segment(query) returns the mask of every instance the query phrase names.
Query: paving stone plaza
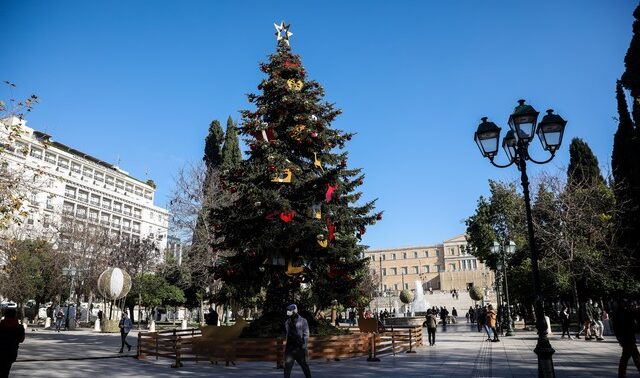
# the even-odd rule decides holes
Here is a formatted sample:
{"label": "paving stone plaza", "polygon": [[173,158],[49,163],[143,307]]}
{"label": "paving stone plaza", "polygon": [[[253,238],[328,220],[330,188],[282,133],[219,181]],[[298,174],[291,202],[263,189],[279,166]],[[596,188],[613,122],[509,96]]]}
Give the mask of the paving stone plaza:
{"label": "paving stone plaza", "polygon": [[[363,357],[328,362],[316,360],[309,361],[313,377],[530,377],[537,377],[537,359],[532,351],[536,342],[535,333],[528,331],[519,331],[512,337],[502,337],[500,342],[493,343],[485,341],[486,335],[465,323],[449,325],[445,332],[439,325],[436,346],[420,346],[415,354],[384,355],[379,362],[369,362]],[[94,375],[107,376],[134,377],[212,376],[217,377],[282,377],[282,369],[276,369],[274,363],[239,362],[234,366],[226,367],[222,364],[186,362],[181,369],[170,368],[171,360],[164,359],[135,360],[135,346],[129,354],[118,355],[119,335],[108,335],[85,331],[66,332],[57,333],[39,330],[28,330],[26,342],[21,346],[18,361],[13,365],[11,377],[85,377]],[[621,350],[614,337],[609,337],[603,342],[560,339],[559,335],[552,335],[551,342],[556,351],[554,355],[555,372],[558,377],[617,377],[617,366]],[[630,361],[628,376],[637,376],[637,372]],[[304,376],[296,364],[292,377]],[[136,332],[132,332],[129,337],[135,341]]]}

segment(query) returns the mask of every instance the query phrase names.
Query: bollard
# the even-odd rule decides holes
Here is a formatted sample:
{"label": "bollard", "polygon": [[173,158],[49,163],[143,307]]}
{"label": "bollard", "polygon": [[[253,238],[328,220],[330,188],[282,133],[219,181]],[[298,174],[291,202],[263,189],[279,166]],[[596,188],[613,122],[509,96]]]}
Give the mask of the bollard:
{"label": "bollard", "polygon": [[47,317],[45,321],[45,324],[44,328],[46,329],[51,328],[51,318],[49,317]]}
{"label": "bollard", "polygon": [[181,323],[181,328],[182,330],[186,330],[187,328],[187,320],[185,319],[183,319]]}
{"label": "bollard", "polygon": [[155,321],[156,320],[152,320],[149,326],[149,332],[156,332]]}
{"label": "bollard", "polygon": [[95,320],[94,331],[100,332],[101,330],[100,318]]}

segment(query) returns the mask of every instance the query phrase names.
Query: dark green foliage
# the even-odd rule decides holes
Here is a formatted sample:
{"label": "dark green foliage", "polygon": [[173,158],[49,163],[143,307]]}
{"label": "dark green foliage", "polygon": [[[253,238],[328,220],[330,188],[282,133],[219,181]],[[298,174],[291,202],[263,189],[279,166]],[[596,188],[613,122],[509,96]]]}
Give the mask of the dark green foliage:
{"label": "dark green foliage", "polygon": [[475,301],[477,301],[481,300],[484,296],[483,289],[479,287],[475,286],[469,290],[469,292],[470,298]]}
{"label": "dark green foliage", "polygon": [[[632,27],[633,35],[625,57],[625,71],[621,78],[621,82],[625,89],[629,90],[632,98],[634,100],[632,110],[633,118],[636,124],[640,124],[640,102],[638,101],[640,98],[640,4],[635,10],[633,14],[635,20]],[[638,133],[636,129],[636,137]]]}
{"label": "dark green foliage", "polygon": [[208,170],[218,167],[222,162],[222,155],[221,151],[224,135],[224,134],[219,121],[215,120],[210,123],[208,134],[205,140],[204,155],[203,159],[205,162]]}
{"label": "dark green foliage", "polygon": [[[309,285],[313,302],[322,309],[336,299],[350,306],[360,305],[364,302],[360,284],[367,273],[365,261],[360,257],[365,247],[358,244],[357,235],[365,232],[365,227],[374,223],[382,216],[374,213],[374,201],[359,205],[360,193],[355,191],[362,183],[361,169],[347,168],[347,152],[339,151],[353,135],[331,128],[331,123],[340,112],[323,99],[324,91],[318,83],[307,78],[299,56],[291,53],[289,46],[281,45],[260,68],[267,76],[258,87],[263,93],[247,95],[255,109],[242,111],[243,122],[240,133],[250,145],[249,157],[223,176],[223,187],[238,196],[232,204],[211,210],[211,226],[223,237],[212,245],[214,249],[236,251],[218,262],[214,277],[221,279],[234,290],[234,298],[242,306],[261,294],[265,294],[264,313],[281,312],[287,304],[298,301],[303,281]],[[285,262],[303,263],[303,273],[286,275],[287,266],[275,264],[280,257]],[[272,178],[284,173],[286,168],[292,173],[291,183],[273,182]],[[326,249],[319,245],[319,239],[327,240],[334,225],[335,232]],[[321,219],[313,218],[311,209],[315,205],[320,206]],[[329,185],[337,187],[327,202],[325,197]],[[322,169],[314,165],[314,156],[322,162]]]}
{"label": "dark green foliage", "polygon": [[236,166],[242,159],[241,151],[240,150],[237,132],[237,128],[231,117],[228,117],[224,143],[222,150],[222,165],[223,169],[227,170],[232,168]]}
{"label": "dark green foliage", "polygon": [[582,187],[595,185],[604,182],[598,163],[597,159],[588,145],[581,138],[574,138],[571,142],[569,149],[570,155],[570,160],[567,173],[568,185],[574,187]]}
{"label": "dark green foliage", "polygon": [[[285,322],[287,319],[286,313],[281,312],[270,312],[255,320],[246,328],[244,329],[241,337],[253,338],[254,337],[262,338],[285,337]],[[324,319],[318,320],[314,317],[312,313],[305,311],[301,311],[300,315],[308,321],[310,335],[317,336],[333,336],[349,334],[348,330],[345,330],[334,327],[330,322]]]}

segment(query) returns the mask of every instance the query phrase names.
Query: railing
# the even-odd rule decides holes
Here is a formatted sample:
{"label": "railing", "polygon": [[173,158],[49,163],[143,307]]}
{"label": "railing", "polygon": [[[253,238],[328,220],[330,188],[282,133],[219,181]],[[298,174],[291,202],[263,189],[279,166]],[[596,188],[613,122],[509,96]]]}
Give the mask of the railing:
{"label": "railing", "polygon": [[[177,368],[181,366],[184,361],[270,361],[275,362],[277,367],[283,367],[284,338],[240,338],[224,343],[216,342],[215,338],[210,342],[202,337],[201,329],[187,329],[185,330],[171,330],[155,332],[139,332],[138,337],[138,358],[143,359],[147,357],[161,357],[173,359],[172,367]],[[423,345],[422,326],[395,326],[387,328],[384,332],[377,334],[360,333],[358,328],[349,328],[353,333],[341,336],[311,336],[308,341],[309,359],[327,359],[348,358],[360,356],[369,356],[369,361],[375,361],[377,356],[399,353],[403,352],[414,353],[417,347]],[[198,347],[194,348],[195,343]]]}
{"label": "railing", "polygon": [[75,193],[65,192],[65,197],[66,197],[70,198],[75,199],[76,196]]}

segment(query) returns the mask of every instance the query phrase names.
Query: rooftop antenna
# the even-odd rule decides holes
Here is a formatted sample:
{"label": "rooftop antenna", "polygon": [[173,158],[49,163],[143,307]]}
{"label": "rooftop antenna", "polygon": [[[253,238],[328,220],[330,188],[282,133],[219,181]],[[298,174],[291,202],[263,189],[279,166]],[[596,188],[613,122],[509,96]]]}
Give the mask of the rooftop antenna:
{"label": "rooftop antenna", "polygon": [[116,166],[117,167],[121,166],[120,165],[121,158],[119,153],[118,155],[117,153]]}

